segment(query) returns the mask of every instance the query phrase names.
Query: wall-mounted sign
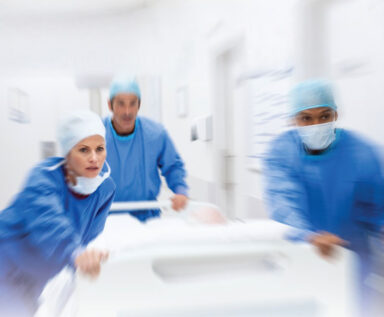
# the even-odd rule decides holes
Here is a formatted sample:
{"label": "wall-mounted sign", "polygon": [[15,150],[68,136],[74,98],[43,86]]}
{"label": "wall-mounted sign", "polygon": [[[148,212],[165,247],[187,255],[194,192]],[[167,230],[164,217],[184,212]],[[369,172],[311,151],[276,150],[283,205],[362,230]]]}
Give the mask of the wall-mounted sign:
{"label": "wall-mounted sign", "polygon": [[177,116],[179,117],[186,117],[188,114],[188,94],[187,87],[185,86],[181,87],[179,87],[176,92],[176,96]]}
{"label": "wall-mounted sign", "polygon": [[56,142],[52,141],[41,141],[40,144],[40,152],[41,159],[44,159],[49,157],[56,156],[57,153],[56,148]]}
{"label": "wall-mounted sign", "polygon": [[271,140],[281,133],[290,128],[288,117],[289,117],[288,100],[288,93],[292,84],[292,67],[285,69],[278,69],[265,72],[246,78],[247,90],[248,115],[247,134],[248,145],[247,164],[249,168],[260,171],[262,166],[262,160],[265,155]]}

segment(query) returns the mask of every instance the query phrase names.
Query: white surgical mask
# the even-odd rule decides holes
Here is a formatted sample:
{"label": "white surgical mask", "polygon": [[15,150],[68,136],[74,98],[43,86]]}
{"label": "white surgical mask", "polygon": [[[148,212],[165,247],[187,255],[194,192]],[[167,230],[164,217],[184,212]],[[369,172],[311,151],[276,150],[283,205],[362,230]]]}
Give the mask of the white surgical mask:
{"label": "white surgical mask", "polygon": [[71,184],[67,184],[73,192],[83,195],[89,195],[96,191],[99,186],[101,185],[104,180],[110,176],[110,168],[108,164],[109,163],[106,163],[108,170],[101,176],[100,174],[95,177],[91,178],[85,177],[80,176],[76,177],[76,185]]}
{"label": "white surgical mask", "polygon": [[325,149],[334,141],[336,137],[335,132],[335,121],[326,123],[307,126],[297,127],[298,133],[302,141],[308,149],[313,150],[321,150]]}

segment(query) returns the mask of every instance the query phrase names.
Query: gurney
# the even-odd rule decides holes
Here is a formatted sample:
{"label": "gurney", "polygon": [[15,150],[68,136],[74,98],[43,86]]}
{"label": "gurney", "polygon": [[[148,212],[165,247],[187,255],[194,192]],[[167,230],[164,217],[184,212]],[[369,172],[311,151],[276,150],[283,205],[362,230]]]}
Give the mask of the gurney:
{"label": "gurney", "polygon": [[[312,247],[304,243],[292,243],[283,239],[289,227],[269,220],[262,220],[242,223],[238,222],[216,226],[202,225],[180,226],[180,218],[187,219],[189,210],[163,220],[170,227],[161,229],[161,220],[130,231],[125,222],[130,223],[133,219],[128,215],[111,216],[106,228],[122,241],[126,237],[126,243],[113,238],[108,241],[118,245],[111,249],[110,259],[103,265],[101,274],[95,281],[77,273],[71,301],[74,308],[60,316],[114,316],[118,317],[209,316],[239,317],[252,316],[290,316],[353,317],[355,312],[355,289],[353,272],[354,254],[344,249],[338,249],[338,258],[334,261],[326,261],[319,256]],[[165,209],[169,207],[169,202],[151,203],[120,204],[113,205],[113,210],[161,208]],[[208,206],[200,203],[191,203],[188,209]],[[186,233],[187,238],[181,239],[180,233]],[[137,236],[133,237],[136,229]]]}

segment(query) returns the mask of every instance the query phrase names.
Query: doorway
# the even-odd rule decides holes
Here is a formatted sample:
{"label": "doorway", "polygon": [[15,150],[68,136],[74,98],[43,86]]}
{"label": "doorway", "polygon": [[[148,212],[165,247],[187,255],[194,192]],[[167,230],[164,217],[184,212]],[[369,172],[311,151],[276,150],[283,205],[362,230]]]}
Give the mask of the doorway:
{"label": "doorway", "polygon": [[236,218],[237,212],[242,206],[241,184],[242,180],[241,173],[241,167],[243,154],[243,122],[242,113],[239,107],[239,100],[241,92],[241,88],[237,85],[237,79],[241,72],[243,49],[243,42],[241,37],[234,40],[229,41],[214,53],[213,58],[213,77],[214,97],[213,118],[214,134],[213,138],[214,154],[214,177],[216,197],[216,203],[228,218],[232,219]]}

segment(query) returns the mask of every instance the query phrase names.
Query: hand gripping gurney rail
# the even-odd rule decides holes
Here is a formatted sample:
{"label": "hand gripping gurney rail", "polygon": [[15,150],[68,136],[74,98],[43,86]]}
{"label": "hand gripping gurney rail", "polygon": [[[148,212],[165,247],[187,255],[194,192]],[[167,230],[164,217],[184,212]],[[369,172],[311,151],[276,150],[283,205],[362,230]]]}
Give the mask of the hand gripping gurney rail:
{"label": "hand gripping gurney rail", "polygon": [[[161,209],[161,210],[166,212],[171,210],[172,204],[171,200],[163,200],[161,201],[148,201],[126,202],[114,202],[109,210],[111,214],[122,212],[127,212],[133,210]],[[184,215],[190,211],[197,208],[206,207],[215,209],[219,209],[216,205],[209,203],[205,202],[201,202],[189,200],[187,204],[185,209],[178,214]]]}

